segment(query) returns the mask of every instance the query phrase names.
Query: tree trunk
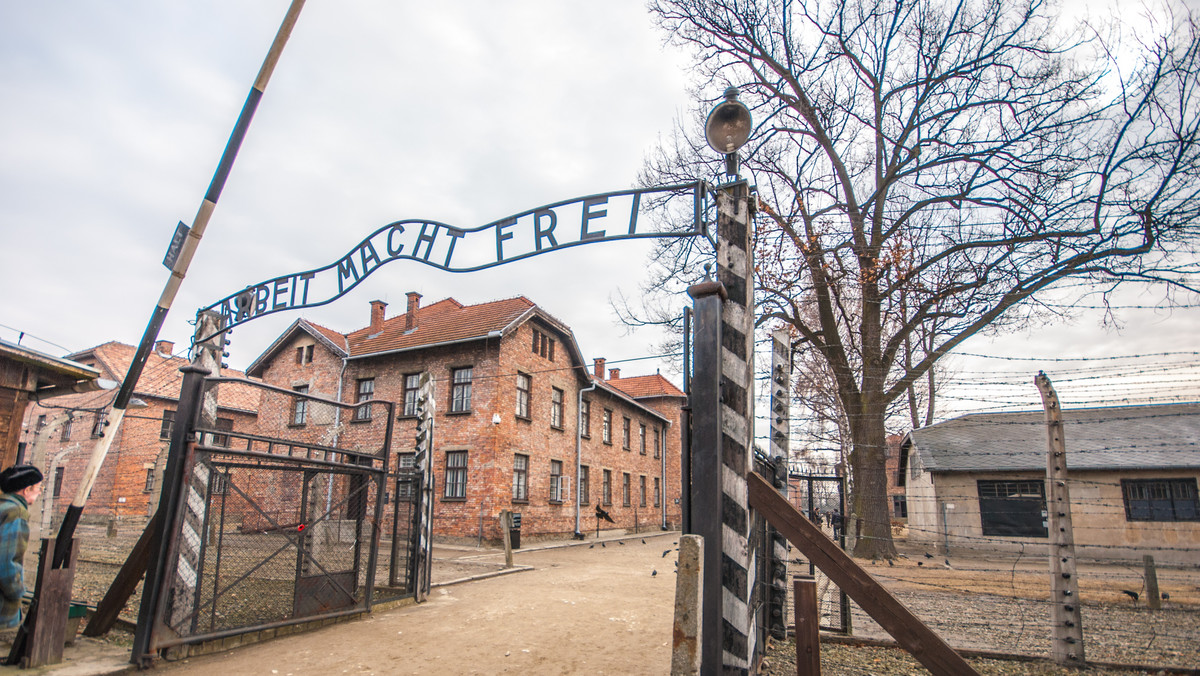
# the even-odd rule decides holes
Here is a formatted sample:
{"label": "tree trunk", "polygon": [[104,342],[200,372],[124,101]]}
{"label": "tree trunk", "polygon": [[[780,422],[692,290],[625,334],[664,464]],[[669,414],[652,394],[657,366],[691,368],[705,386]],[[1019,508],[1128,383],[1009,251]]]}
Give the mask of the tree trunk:
{"label": "tree trunk", "polygon": [[[885,406],[881,404],[867,404],[851,422],[851,433],[854,446],[850,456],[851,471],[853,475],[853,491],[851,496],[852,512],[861,524],[853,551],[855,557],[870,558],[895,558],[896,552],[891,534],[887,489],[886,458]],[[846,528],[855,528],[855,523],[847,521]]]}

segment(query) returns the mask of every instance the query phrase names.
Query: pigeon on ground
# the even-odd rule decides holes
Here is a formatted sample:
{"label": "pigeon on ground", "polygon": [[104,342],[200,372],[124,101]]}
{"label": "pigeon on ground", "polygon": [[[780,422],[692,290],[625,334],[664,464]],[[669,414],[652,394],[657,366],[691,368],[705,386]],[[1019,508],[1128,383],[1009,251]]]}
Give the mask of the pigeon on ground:
{"label": "pigeon on ground", "polygon": [[667,549],[669,550],[665,550],[662,554],[662,558],[664,558],[673,550]]}
{"label": "pigeon on ground", "polygon": [[924,561],[918,561],[917,564],[919,566],[923,566]]}
{"label": "pigeon on ground", "polygon": [[887,562],[889,566],[894,566],[894,562],[890,559],[887,559]]}
{"label": "pigeon on ground", "polygon": [[951,564],[948,559],[945,559],[944,562],[945,567],[948,568],[952,568]]}
{"label": "pigeon on ground", "polygon": [[930,554],[926,552],[925,554],[924,552],[924,556],[926,559],[930,559],[934,558],[933,555]]}
{"label": "pigeon on ground", "polygon": [[657,575],[657,570],[652,570],[652,577],[656,577]]}
{"label": "pigeon on ground", "polygon": [[1139,601],[1139,594],[1136,592],[1122,589],[1121,592],[1130,597],[1133,603]]}
{"label": "pigeon on ground", "polygon": [[618,541],[618,545],[624,546],[625,543],[622,541]]}
{"label": "pigeon on ground", "polygon": [[1169,593],[1165,592],[1162,592],[1160,596],[1162,600],[1169,600],[1170,598]]}
{"label": "pigeon on ground", "polygon": [[606,544],[603,542],[599,543],[601,544],[602,548],[606,548]]}
{"label": "pigeon on ground", "polygon": [[641,539],[641,543],[644,544],[646,544],[646,542],[643,537],[643,539]]}
{"label": "pigeon on ground", "polygon": [[590,545],[589,544],[589,549],[594,549],[594,544]]}

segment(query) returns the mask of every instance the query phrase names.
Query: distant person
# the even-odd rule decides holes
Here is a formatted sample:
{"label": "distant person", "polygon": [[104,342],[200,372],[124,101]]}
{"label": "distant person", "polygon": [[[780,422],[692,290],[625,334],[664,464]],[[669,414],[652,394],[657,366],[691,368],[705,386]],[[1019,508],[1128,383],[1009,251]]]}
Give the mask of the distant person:
{"label": "distant person", "polygon": [[831,515],[831,520],[833,531],[833,538],[837,540],[840,536],[843,523],[842,513],[835,509]]}
{"label": "distant person", "polygon": [[30,465],[17,465],[0,472],[0,491],[4,492],[0,499],[0,598],[0,633],[18,628],[21,622],[21,604],[25,591],[23,563],[29,540],[29,515],[28,506],[38,498],[42,491],[43,474],[35,467]]}

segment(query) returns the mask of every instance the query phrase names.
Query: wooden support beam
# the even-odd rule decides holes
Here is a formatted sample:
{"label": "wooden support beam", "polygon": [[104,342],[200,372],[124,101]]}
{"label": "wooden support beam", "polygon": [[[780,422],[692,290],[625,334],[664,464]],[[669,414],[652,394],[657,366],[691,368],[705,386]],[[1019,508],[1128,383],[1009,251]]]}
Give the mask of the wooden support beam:
{"label": "wooden support beam", "polygon": [[750,506],[758,511],[814,564],[823,572],[935,676],[980,676],[972,667],[921,620],[912,613],[818,528],[807,519],[763,478],[751,471],[747,476]]}
{"label": "wooden support beam", "polygon": [[819,622],[816,581],[812,576],[795,576],[794,581],[794,608],[797,675],[802,676],[820,676],[820,655]]}

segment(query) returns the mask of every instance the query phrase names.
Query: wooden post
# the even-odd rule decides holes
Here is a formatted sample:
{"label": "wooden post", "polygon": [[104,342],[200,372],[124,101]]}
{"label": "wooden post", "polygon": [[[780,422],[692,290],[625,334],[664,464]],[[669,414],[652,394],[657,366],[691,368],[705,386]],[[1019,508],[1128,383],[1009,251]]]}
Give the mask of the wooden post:
{"label": "wooden post", "polygon": [[513,561],[511,535],[512,523],[513,523],[511,510],[501,510],[500,515],[500,525],[505,554],[505,568],[509,568],[513,567]]}
{"label": "wooden post", "polygon": [[820,676],[820,659],[819,618],[817,606],[817,592],[815,579],[811,576],[794,576],[794,608],[797,676]]}
{"label": "wooden post", "polygon": [[674,609],[671,676],[699,676],[701,672],[701,645],[702,591],[704,541],[700,535],[681,535],[679,548]]}
{"label": "wooden post", "polygon": [[806,518],[762,477],[752,472],[747,475],[748,498],[750,505],[757,510],[835,584],[847,593],[861,608],[935,676],[980,676],[973,668],[934,632],[902,604],[884,587],[815,525]]}
{"label": "wooden post", "polygon": [[1052,658],[1060,665],[1082,666],[1085,660],[1070,502],[1067,481],[1066,445],[1060,404],[1051,381],[1040,371],[1035,380],[1043,401],[1047,425],[1048,445],[1046,485],[1052,595]]}
{"label": "wooden post", "polygon": [[1145,587],[1145,593],[1147,597],[1147,605],[1152,610],[1161,610],[1161,598],[1157,579],[1156,566],[1153,556],[1147,554],[1143,556],[1144,565]]}

